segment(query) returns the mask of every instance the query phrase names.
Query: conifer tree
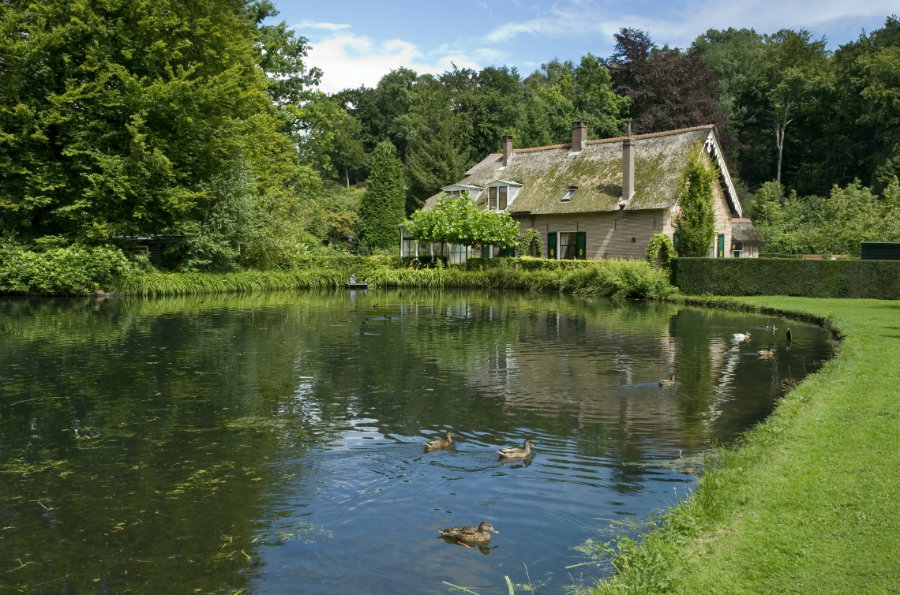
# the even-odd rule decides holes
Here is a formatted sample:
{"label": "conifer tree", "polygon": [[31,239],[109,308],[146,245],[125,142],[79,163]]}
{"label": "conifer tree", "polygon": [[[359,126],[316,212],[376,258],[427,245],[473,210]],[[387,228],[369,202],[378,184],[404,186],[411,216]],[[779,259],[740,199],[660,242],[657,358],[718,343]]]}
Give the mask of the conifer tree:
{"label": "conifer tree", "polygon": [[404,167],[397,155],[394,145],[389,140],[383,140],[376,148],[374,152],[371,172],[368,179],[366,191],[361,201],[357,234],[359,251],[363,253],[380,250],[394,250],[399,248],[399,234],[398,225],[402,223],[405,217],[406,183]]}
{"label": "conifer tree", "polygon": [[680,209],[675,221],[675,229],[679,239],[678,256],[701,257],[709,255],[715,235],[715,205],[713,191],[715,171],[707,161],[703,151],[699,150],[689,160],[684,173],[681,191],[678,202]]}

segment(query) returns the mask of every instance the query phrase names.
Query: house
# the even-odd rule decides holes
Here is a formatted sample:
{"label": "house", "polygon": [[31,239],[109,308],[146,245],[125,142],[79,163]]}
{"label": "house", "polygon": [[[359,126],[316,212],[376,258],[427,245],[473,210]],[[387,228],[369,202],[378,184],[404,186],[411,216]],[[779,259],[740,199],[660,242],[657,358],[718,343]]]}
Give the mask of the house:
{"label": "house", "polygon": [[[492,153],[470,169],[457,183],[447,186],[426,201],[425,209],[434,208],[440,196],[466,193],[486,209],[509,212],[523,230],[534,229],[541,235],[544,257],[560,259],[643,259],[653,234],[663,233],[671,237],[678,248],[674,224],[685,165],[693,151],[703,151],[718,168],[719,175],[714,187],[716,210],[716,239],[710,247],[709,257],[751,256],[750,244],[761,241],[757,234],[749,236],[752,224],[746,219],[723,158],[715,127],[708,125],[660,133],[630,135],[622,137],[588,141],[586,123],[573,123],[571,143],[533,148],[515,149],[511,135],[503,137],[503,153]],[[506,252],[486,245],[479,253],[466,254],[464,248],[418,244],[401,230],[401,255],[406,256],[448,256],[453,263],[469,257],[494,257]],[[735,221],[740,222],[735,236]]]}

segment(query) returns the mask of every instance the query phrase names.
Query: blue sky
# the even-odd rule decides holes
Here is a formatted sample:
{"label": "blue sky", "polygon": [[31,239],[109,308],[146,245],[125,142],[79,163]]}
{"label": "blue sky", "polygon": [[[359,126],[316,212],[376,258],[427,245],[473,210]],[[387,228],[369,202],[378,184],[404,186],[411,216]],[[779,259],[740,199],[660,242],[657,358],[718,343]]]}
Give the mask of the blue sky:
{"label": "blue sky", "polygon": [[421,74],[443,72],[455,65],[479,70],[488,66],[515,66],[524,77],[554,58],[576,62],[588,52],[605,59],[612,53],[614,33],[624,26],[646,31],[657,45],[684,48],[707,29],[752,28],[759,33],[773,33],[782,28],[808,29],[816,39],[825,38],[831,50],[883,25],[887,15],[900,13],[896,0],[590,0],[436,0],[273,0],[281,19],[312,45],[307,62],[325,71],[321,87],[326,93],[363,85],[373,88],[384,74],[403,65]]}

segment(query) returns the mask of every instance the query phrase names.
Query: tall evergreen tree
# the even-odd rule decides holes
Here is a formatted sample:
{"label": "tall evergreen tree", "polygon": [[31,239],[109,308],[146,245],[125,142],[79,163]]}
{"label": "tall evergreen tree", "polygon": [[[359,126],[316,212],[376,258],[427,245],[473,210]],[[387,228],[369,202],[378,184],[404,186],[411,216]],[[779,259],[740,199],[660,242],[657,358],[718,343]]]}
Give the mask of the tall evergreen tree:
{"label": "tall evergreen tree", "polygon": [[715,207],[713,189],[715,174],[712,165],[708,163],[705,154],[702,150],[697,150],[689,160],[683,176],[682,187],[678,202],[680,208],[675,221],[675,229],[679,239],[678,251],[680,256],[704,257],[709,254],[715,235]]}
{"label": "tall evergreen tree", "polygon": [[361,200],[357,235],[360,252],[369,252],[379,250],[394,250],[399,248],[399,234],[398,227],[405,219],[406,186],[404,166],[397,156],[396,149],[390,141],[384,140],[376,148],[373,156],[371,173],[368,179],[366,192]]}

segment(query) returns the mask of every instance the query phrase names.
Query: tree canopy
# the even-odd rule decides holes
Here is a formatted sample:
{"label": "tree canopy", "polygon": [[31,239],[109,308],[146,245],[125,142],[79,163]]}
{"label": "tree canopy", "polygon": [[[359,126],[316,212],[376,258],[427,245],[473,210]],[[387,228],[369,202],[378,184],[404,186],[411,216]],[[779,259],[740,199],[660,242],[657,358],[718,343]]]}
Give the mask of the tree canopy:
{"label": "tree canopy", "polygon": [[519,235],[519,224],[512,219],[507,212],[496,212],[476,207],[475,202],[466,192],[457,197],[449,196],[441,197],[434,209],[416,211],[404,225],[407,231],[418,240],[430,242],[445,242],[467,246],[490,245],[501,248],[515,246]]}

